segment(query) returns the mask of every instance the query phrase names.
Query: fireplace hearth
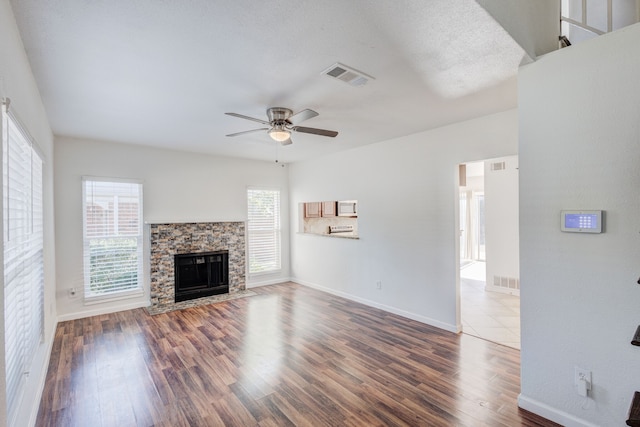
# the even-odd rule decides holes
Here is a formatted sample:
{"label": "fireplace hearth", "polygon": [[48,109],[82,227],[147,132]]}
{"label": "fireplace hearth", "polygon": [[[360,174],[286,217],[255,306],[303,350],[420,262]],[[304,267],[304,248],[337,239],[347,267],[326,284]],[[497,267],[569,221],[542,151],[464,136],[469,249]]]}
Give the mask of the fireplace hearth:
{"label": "fireplace hearth", "polygon": [[174,256],[175,273],[175,302],[180,302],[215,295],[229,293],[228,255],[228,250],[223,251],[207,252],[201,253],[179,254]]}

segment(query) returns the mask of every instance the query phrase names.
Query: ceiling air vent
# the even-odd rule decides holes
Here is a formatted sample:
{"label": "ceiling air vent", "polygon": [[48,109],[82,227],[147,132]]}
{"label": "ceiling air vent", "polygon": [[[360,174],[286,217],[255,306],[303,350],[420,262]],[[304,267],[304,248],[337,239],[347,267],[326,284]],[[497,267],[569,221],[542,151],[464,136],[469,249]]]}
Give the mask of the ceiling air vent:
{"label": "ceiling air vent", "polygon": [[361,86],[365,85],[368,81],[374,78],[354,69],[344,65],[340,63],[336,63],[321,73],[342,81],[352,86]]}

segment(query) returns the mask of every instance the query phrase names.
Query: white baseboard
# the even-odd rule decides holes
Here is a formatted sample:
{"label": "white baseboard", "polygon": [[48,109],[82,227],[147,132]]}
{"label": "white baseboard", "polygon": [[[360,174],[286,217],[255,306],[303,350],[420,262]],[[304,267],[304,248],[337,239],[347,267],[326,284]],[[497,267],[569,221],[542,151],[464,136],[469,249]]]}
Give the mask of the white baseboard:
{"label": "white baseboard", "polygon": [[95,316],[105,314],[145,307],[150,305],[148,301],[136,302],[127,304],[123,304],[116,307],[99,307],[89,310],[65,314],[58,316],[58,322],[73,320]]}
{"label": "white baseboard", "polygon": [[487,284],[486,286],[485,284],[485,291],[502,293],[516,296],[520,297],[520,290],[518,289],[507,289],[497,286]]}
{"label": "white baseboard", "polygon": [[566,427],[599,427],[596,425],[591,423],[538,401],[520,394],[518,397],[518,406],[523,409],[543,417]]}
{"label": "white baseboard", "polygon": [[400,309],[356,296],[351,294],[325,287],[316,284],[293,278],[290,280],[295,283],[325,292],[372,307],[410,319],[454,333],[458,333],[459,331],[458,327],[453,324],[449,324],[433,319]]}
{"label": "white baseboard", "polygon": [[289,277],[279,277],[275,278],[258,281],[253,281],[251,282],[247,281],[246,286],[247,289],[258,287],[265,286],[282,283],[291,281],[293,280]]}
{"label": "white baseboard", "polygon": [[28,426],[35,426],[39,409],[39,405],[41,401],[49,366],[51,353],[55,338],[55,334],[58,323],[57,319],[53,324],[52,329],[49,336],[51,337],[48,343],[42,366],[40,370],[40,378],[38,383],[36,396],[31,399],[34,402],[32,406],[29,418]]}

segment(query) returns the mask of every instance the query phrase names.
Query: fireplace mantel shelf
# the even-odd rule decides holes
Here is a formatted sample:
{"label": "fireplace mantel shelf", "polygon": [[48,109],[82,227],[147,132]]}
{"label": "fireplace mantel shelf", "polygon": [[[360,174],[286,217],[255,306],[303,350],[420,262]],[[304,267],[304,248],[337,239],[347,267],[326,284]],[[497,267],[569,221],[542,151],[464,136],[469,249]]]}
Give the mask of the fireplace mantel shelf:
{"label": "fireplace mantel shelf", "polygon": [[143,223],[147,225],[162,224],[179,224],[202,223],[221,223],[242,222],[246,222],[247,218],[242,219],[229,219],[223,220],[219,219],[203,220],[205,219],[185,220],[164,220],[166,221],[158,220],[148,220]]}

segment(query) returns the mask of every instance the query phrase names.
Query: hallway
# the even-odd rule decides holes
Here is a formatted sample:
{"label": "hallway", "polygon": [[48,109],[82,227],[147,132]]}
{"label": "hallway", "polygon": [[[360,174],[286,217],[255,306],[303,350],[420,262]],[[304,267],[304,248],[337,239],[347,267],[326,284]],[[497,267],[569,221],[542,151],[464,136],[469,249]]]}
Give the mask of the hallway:
{"label": "hallway", "polygon": [[460,275],[461,316],[464,333],[478,337],[514,348],[520,349],[520,297],[496,292],[488,292],[484,291],[486,276],[485,262],[475,261],[462,267]]}

